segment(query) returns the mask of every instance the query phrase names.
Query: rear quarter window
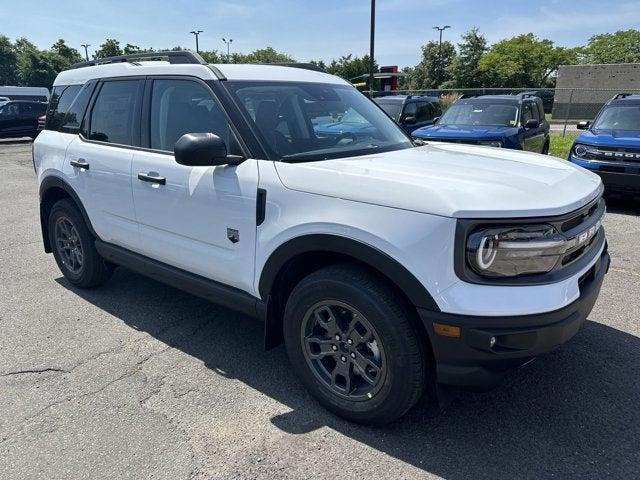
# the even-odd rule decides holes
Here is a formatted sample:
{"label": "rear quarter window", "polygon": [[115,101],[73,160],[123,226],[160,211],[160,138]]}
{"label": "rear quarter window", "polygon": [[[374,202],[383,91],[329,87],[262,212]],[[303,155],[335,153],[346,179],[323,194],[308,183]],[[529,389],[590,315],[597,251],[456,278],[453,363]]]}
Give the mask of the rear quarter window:
{"label": "rear quarter window", "polygon": [[65,122],[67,114],[71,105],[80,91],[82,87],[81,85],[70,85],[68,86],[58,86],[54,87],[49,105],[49,109],[47,115],[47,120],[45,125],[45,129],[59,131],[61,127]]}

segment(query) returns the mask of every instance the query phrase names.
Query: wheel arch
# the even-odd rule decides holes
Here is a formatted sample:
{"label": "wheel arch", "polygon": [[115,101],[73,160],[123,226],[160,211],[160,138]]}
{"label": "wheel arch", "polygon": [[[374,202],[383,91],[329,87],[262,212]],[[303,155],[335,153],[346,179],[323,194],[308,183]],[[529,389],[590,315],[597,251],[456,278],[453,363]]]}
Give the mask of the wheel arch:
{"label": "wheel arch", "polygon": [[265,330],[265,344],[267,348],[276,347],[282,340],[282,314],[288,295],[294,286],[305,276],[319,268],[335,263],[354,262],[364,265],[388,280],[404,297],[411,306],[434,311],[440,311],[439,307],[424,285],[406,268],[396,260],[377,248],[354,239],[330,234],[310,234],[291,239],[281,245],[270,255],[261,272],[258,287],[261,298],[268,303]]}
{"label": "wheel arch", "polygon": [[81,214],[89,230],[94,237],[98,238],[95,232],[85,209],[78,195],[68,183],[59,177],[55,176],[48,176],[42,182],[39,189],[40,203],[40,220],[42,237],[44,249],[46,253],[52,253],[51,239],[49,238],[48,225],[49,215],[54,204],[61,199],[68,198],[74,202]]}

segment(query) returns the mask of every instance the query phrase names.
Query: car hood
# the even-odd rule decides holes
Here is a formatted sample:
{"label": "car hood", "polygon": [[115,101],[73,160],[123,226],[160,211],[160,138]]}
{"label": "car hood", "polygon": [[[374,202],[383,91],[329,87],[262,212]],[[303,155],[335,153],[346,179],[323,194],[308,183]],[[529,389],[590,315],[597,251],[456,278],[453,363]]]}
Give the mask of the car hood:
{"label": "car hood", "polygon": [[412,133],[412,136],[423,138],[430,138],[434,139],[441,138],[470,139],[496,139],[517,134],[519,129],[517,127],[477,125],[440,125],[436,124],[431,126],[423,127],[416,130]]}
{"label": "car hood", "polygon": [[277,173],[285,187],[304,192],[449,217],[483,218],[533,217],[568,213],[582,206],[600,194],[603,187],[598,176],[559,158],[496,148],[456,144],[441,144],[370,155],[303,163],[276,162]]}
{"label": "car hood", "polygon": [[597,146],[626,147],[640,147],[640,131],[618,130],[593,129],[581,133],[575,141],[579,143],[581,142]]}

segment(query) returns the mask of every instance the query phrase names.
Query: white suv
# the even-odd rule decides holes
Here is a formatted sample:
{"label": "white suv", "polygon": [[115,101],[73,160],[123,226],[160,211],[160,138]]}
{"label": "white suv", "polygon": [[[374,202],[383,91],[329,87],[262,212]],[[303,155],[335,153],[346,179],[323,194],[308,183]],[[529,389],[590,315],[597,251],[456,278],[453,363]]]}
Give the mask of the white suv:
{"label": "white suv", "polygon": [[[457,144],[416,146],[381,109],[342,79],[310,69],[270,65],[206,65],[199,56],[185,51],[121,57],[79,64],[56,78],[45,130],[34,141],[33,156],[40,187],[41,222],[45,251],[52,252],[65,278],[76,287],[94,287],[106,281],[117,264],[263,320],[267,349],[284,342],[293,368],[310,392],[327,408],[354,421],[379,424],[402,416],[431,384],[488,389],[508,371],[565,342],[575,334],[592,308],[610,262],[602,222],[605,209],[599,177],[560,159],[510,150]],[[137,61],[144,57],[169,58],[165,61]]]}

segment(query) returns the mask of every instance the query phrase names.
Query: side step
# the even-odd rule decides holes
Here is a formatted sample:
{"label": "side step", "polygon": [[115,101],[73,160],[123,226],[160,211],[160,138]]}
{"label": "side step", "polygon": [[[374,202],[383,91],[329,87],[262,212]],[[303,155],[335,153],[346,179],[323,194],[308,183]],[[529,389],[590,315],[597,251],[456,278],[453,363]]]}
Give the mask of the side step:
{"label": "side step", "polygon": [[119,265],[163,283],[205,299],[222,306],[261,320],[265,322],[267,314],[267,307],[266,303],[243,291],[163,263],[97,239],[94,244],[100,255],[105,259],[115,264]]}

